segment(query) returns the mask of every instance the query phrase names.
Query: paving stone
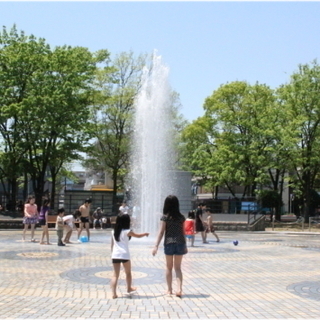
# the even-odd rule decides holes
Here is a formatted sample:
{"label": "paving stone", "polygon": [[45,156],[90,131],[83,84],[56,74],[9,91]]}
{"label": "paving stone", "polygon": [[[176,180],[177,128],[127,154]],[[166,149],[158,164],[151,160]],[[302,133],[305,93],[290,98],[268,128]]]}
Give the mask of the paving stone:
{"label": "paving stone", "polygon": [[[138,287],[137,293],[129,296],[126,293],[126,284],[123,269],[121,272],[118,287],[118,299],[112,299],[110,284],[113,268],[110,258],[110,230],[93,230],[90,243],[74,243],[64,247],[41,245],[39,243],[21,242],[21,230],[0,230],[0,319],[155,319],[320,319],[320,280],[319,276],[320,254],[320,234],[288,232],[233,232],[227,231],[219,232],[221,243],[216,243],[213,237],[209,238],[210,243],[205,245],[200,240],[200,236],[196,236],[195,247],[189,248],[189,252],[183,259],[184,290],[183,299],[166,295],[165,258],[162,248],[154,258],[151,253],[155,239],[131,239],[132,267],[133,285]],[[55,231],[50,231],[52,242],[56,241]],[[238,246],[232,245],[235,238],[240,242]],[[39,239],[41,232],[38,228],[35,238]]]}

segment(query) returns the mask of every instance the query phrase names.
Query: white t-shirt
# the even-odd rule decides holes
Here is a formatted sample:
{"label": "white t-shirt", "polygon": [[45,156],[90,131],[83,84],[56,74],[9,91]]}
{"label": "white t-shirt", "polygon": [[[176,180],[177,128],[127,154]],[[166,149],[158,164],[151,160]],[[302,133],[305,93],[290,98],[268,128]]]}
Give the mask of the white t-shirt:
{"label": "white t-shirt", "polygon": [[119,242],[115,240],[114,235],[114,230],[112,230],[112,235],[114,244],[113,247],[111,259],[119,259],[130,260],[129,243],[129,239],[128,234],[131,230],[130,229],[126,229],[121,231],[119,239],[120,240]]}
{"label": "white t-shirt", "polygon": [[66,224],[72,228],[74,223],[74,219],[75,220],[73,215],[68,215],[63,217],[63,221],[67,223]]}
{"label": "white t-shirt", "polygon": [[120,205],[119,210],[122,214],[128,214],[129,208],[128,206],[121,206]]}

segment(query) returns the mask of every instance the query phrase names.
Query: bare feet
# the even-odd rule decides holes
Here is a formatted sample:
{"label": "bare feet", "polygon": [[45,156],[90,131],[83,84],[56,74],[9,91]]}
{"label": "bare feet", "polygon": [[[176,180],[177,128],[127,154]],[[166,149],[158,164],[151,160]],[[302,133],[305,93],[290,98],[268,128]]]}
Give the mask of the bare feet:
{"label": "bare feet", "polygon": [[172,291],[168,291],[167,290],[166,295],[172,295],[173,294]]}
{"label": "bare feet", "polygon": [[126,292],[130,294],[136,292],[137,288],[133,287],[132,287]]}
{"label": "bare feet", "polygon": [[117,295],[112,295],[114,296],[111,298],[115,299],[119,297]]}
{"label": "bare feet", "polygon": [[176,297],[182,298],[182,293],[180,292],[176,292]]}
{"label": "bare feet", "polygon": [[38,244],[43,245],[45,244],[45,242],[41,242]]}

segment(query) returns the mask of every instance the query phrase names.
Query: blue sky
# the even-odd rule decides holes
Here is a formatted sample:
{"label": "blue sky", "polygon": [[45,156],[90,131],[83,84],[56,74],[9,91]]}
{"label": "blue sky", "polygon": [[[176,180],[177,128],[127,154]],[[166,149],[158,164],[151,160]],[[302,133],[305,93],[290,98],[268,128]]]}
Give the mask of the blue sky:
{"label": "blue sky", "polygon": [[16,2],[0,2],[0,24],[10,29],[14,23],[27,34],[45,38],[51,46],[61,45],[84,46],[91,50],[108,49],[112,57],[120,52],[132,50],[135,54],[152,53],[155,49],[170,69],[170,83],[172,88],[179,93],[182,105],[181,112],[190,122],[203,114],[203,103],[220,85],[237,80],[245,80],[252,84],[256,82],[264,83],[274,88],[289,81],[290,75],[297,70],[298,65],[308,63],[320,57],[320,2],[215,2],[211,1],[199,2],[148,2],[90,1]]}

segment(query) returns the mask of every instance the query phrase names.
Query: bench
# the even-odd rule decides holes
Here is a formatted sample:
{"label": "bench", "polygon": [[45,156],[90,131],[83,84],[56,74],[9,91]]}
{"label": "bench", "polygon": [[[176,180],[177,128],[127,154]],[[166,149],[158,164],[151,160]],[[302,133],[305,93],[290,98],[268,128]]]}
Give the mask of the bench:
{"label": "bench", "polygon": [[47,218],[47,224],[49,228],[51,224],[55,224],[53,225],[55,226],[57,218],[57,215],[48,215]]}
{"label": "bench", "polygon": [[297,216],[294,214],[287,214],[285,215],[281,215],[281,222],[296,222],[297,220]]}
{"label": "bench", "polygon": [[[48,215],[47,218],[47,223],[49,228],[51,224],[52,225],[55,226],[57,217],[57,215]],[[114,229],[114,224],[115,226],[117,216],[109,216],[111,217],[107,217],[107,221],[105,223],[106,225],[110,224],[112,229],[113,227]],[[77,221],[76,220],[75,224],[78,228],[79,226],[79,222]]]}

